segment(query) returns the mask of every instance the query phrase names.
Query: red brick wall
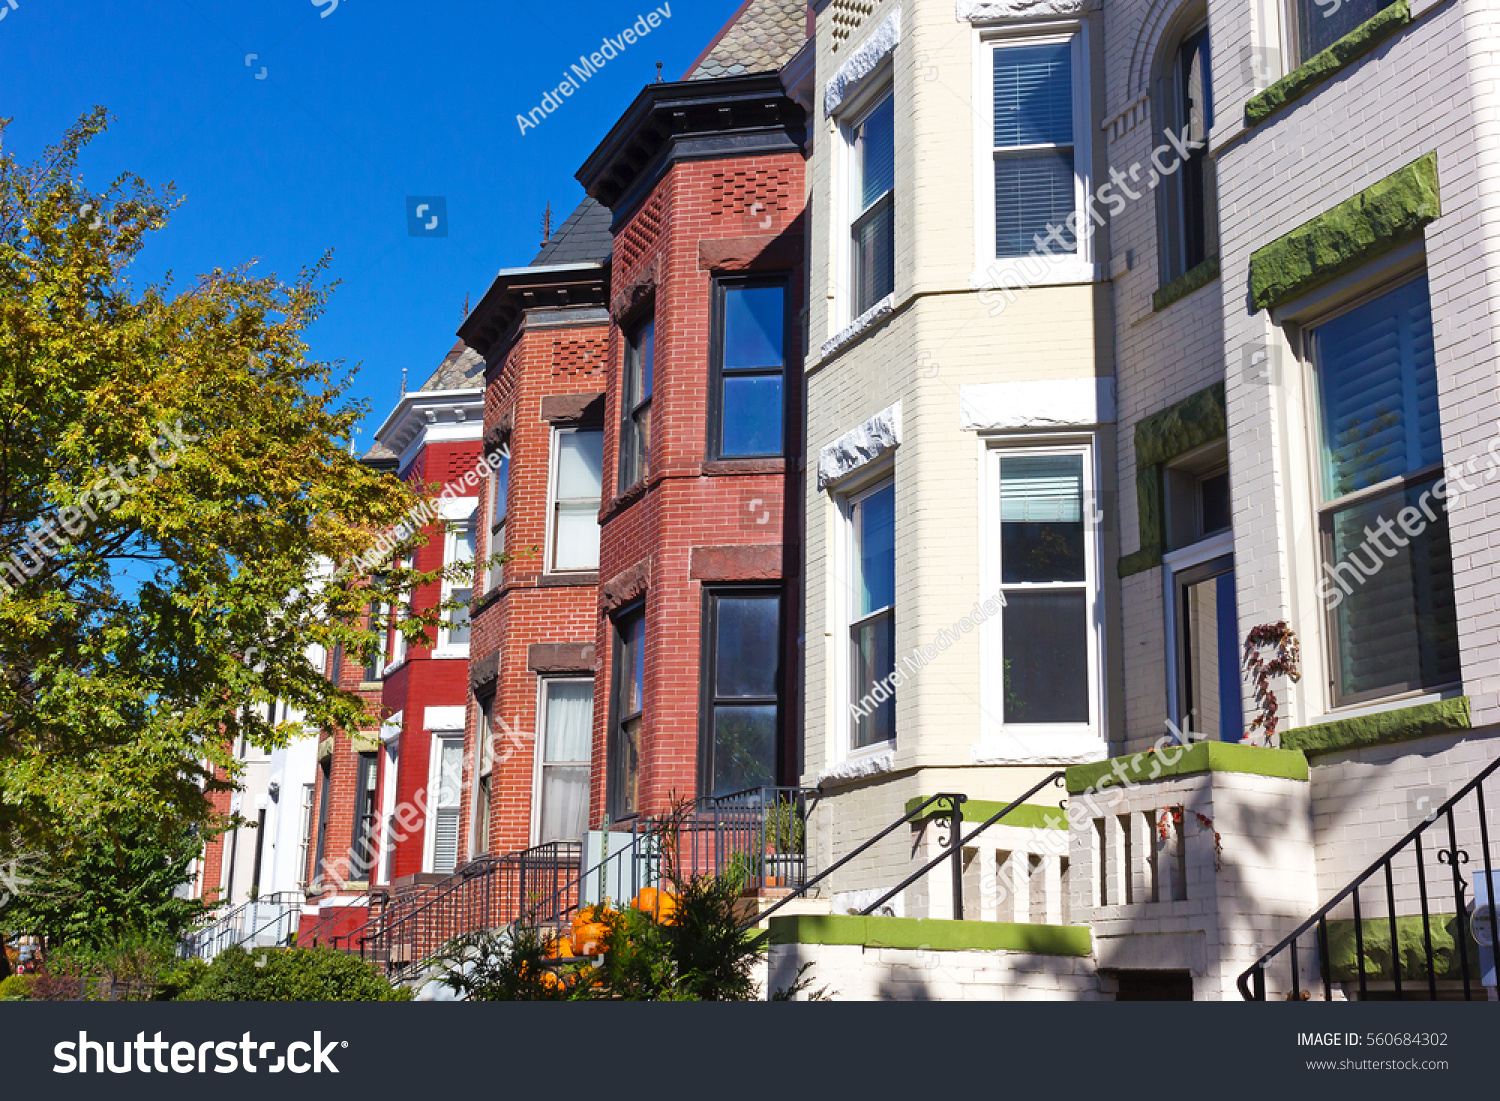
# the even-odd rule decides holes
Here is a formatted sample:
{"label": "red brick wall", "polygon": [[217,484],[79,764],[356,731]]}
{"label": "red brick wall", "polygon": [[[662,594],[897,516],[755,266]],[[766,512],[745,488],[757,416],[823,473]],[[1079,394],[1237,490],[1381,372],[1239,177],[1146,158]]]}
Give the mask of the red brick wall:
{"label": "red brick wall", "polygon": [[[782,506],[789,492],[798,501],[800,455],[793,453],[782,466],[706,474],[712,272],[702,267],[701,241],[741,238],[778,239],[800,258],[805,167],[799,153],[677,164],[616,234],[612,295],[617,301],[648,272],[655,272],[655,353],[650,476],[646,492],[615,502],[623,345],[618,327],[612,332],[605,446],[605,493],[600,574],[603,585],[649,556],[651,561],[646,607],[646,690],[641,759],[641,810],[659,812],[674,799],[697,795],[702,585],[689,576],[694,546],[784,545],[783,577],[789,584],[785,626],[784,745],[790,755],[795,745],[795,680],[800,561],[799,509],[788,517]],[[596,677],[594,761],[591,796],[593,820],[599,823],[605,811],[605,763],[610,687],[608,674]],[[801,337],[794,308],[789,319],[787,386],[794,406],[799,406]],[[596,621],[597,668],[611,670],[613,624],[602,607]],[[791,272],[793,303],[803,301],[801,263],[763,268]],[[802,436],[800,408],[790,408],[787,436],[794,450]],[[644,314],[619,319],[631,325]]]}

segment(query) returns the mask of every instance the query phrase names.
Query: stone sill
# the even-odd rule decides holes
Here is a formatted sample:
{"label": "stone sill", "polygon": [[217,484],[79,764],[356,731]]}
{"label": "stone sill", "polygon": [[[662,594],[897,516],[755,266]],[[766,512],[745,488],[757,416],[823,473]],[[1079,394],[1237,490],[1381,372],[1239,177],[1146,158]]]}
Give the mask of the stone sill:
{"label": "stone sill", "polygon": [[1309,776],[1309,767],[1304,753],[1290,749],[1274,749],[1227,742],[1199,742],[1189,746],[1168,746],[1158,752],[1146,752],[1092,764],[1073,766],[1067,770],[1067,789],[1070,795],[1108,787],[1131,785],[1213,772],[1249,774],[1306,782]]}
{"label": "stone sill", "polygon": [[1254,127],[1329,80],[1372,50],[1389,36],[1413,21],[1408,0],[1398,0],[1395,4],[1383,10],[1270,86],[1246,101],[1244,111],[1246,128]]}
{"label": "stone sill", "polygon": [[1311,756],[1404,742],[1434,735],[1472,730],[1471,706],[1467,695],[1445,700],[1286,730],[1281,735],[1282,746]]}
{"label": "stone sill", "polygon": [[816,944],[933,951],[1015,951],[1046,955],[1085,957],[1092,955],[1091,931],[1088,927],[994,922],[845,915],[796,915],[769,918],[769,940],[772,945]]}
{"label": "stone sill", "polygon": [[[999,826],[1067,830],[1068,826],[1066,813],[1056,806],[1021,804],[995,824]],[[962,804],[963,820],[965,824],[984,822],[1000,812],[1008,803],[971,799]],[[940,817],[948,817],[947,802],[938,802],[928,806],[912,819],[914,824]],[[908,801],[905,808],[908,815],[914,814],[927,797],[917,797]]]}
{"label": "stone sill", "polygon": [[1153,312],[1160,312],[1176,302],[1211,284],[1220,277],[1220,259],[1217,254],[1206,259],[1161,287],[1153,295]]}

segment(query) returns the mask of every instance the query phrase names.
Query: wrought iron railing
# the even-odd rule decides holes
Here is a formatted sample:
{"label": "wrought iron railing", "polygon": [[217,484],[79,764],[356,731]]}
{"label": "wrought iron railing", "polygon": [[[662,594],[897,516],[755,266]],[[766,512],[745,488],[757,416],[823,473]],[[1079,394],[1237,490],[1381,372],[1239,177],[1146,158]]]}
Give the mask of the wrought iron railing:
{"label": "wrought iron railing", "polygon": [[187,932],[180,947],[181,953],[185,958],[212,959],[229,947],[251,943],[264,945],[268,935],[273,939],[268,943],[283,943],[288,932],[294,932],[300,918],[303,899],[301,892],[281,892],[259,897],[238,906],[204,926]]}
{"label": "wrought iron railing", "polygon": [[361,955],[385,969],[393,977],[404,976],[459,936],[496,929],[517,920],[541,899],[551,898],[577,877],[583,848],[579,842],[553,842],[517,853],[480,857],[426,890],[392,898],[364,927],[329,939],[333,947]]}
{"label": "wrought iron railing", "polygon": [[969,800],[965,794],[943,793],[928,798],[806,882],[789,895],[760,913],[741,930],[747,931],[798,899],[805,897],[817,886],[901,827],[928,816],[928,808],[936,805],[946,811],[937,818],[937,825],[947,830],[943,851],[862,910],[863,916],[872,914],[904,890],[946,862],[951,869],[952,911],[954,919],[962,921],[964,913],[963,884],[963,848],[1048,785],[1062,785],[1066,772],[1056,770],[967,834],[963,834],[963,805]]}
{"label": "wrought iron railing", "polygon": [[[1238,978],[1238,987],[1245,1000],[1308,1000],[1319,987],[1324,1000],[1334,1000],[1335,987],[1346,998],[1436,1000],[1443,996],[1472,1000],[1480,983],[1478,937],[1492,946],[1498,941],[1494,906],[1472,916],[1465,896],[1471,891],[1463,868],[1476,877],[1483,870],[1485,899],[1492,900],[1500,854],[1492,854],[1484,785],[1500,767],[1498,759],[1418,823],[1409,833]],[[1413,797],[1413,813],[1428,808]],[[1478,848],[1479,860],[1472,859],[1469,848]]]}

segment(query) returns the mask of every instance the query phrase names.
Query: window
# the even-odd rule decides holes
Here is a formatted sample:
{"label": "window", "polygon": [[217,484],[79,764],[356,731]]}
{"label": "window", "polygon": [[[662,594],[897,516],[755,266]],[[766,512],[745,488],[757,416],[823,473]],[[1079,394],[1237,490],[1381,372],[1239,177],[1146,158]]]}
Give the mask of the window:
{"label": "window", "polygon": [[1307,346],[1317,382],[1321,503],[1319,513],[1325,577],[1318,587],[1328,611],[1334,701],[1340,704],[1456,683],[1460,669],[1447,510],[1431,491],[1442,474],[1442,446],[1428,286],[1425,274],[1312,327]]}
{"label": "window", "polygon": [[593,683],[591,679],[549,679],[542,682],[541,737],[539,747],[539,781],[536,840],[540,844],[562,840],[574,840],[584,837],[587,827],[593,709]]}
{"label": "window", "polygon": [[[343,643],[340,641],[335,643],[332,652],[329,678],[333,686],[337,688],[342,687],[343,679],[344,655]],[[276,706],[273,702],[269,714],[269,721],[273,726],[276,721]]]}
{"label": "window", "polygon": [[1081,251],[1076,229],[1083,219],[1081,213],[1070,227],[1067,219],[1079,211],[1087,186],[1088,127],[1078,121],[1088,113],[1080,34],[1050,39],[1001,39],[989,42],[992,113],[993,202],[994,258],[1024,257],[1039,251],[1038,238],[1047,243],[1040,247],[1048,256],[1077,254]]}
{"label": "window", "polygon": [[455,869],[458,859],[463,755],[464,743],[461,735],[445,736],[434,738],[434,772],[431,785],[431,871],[446,875]]}
{"label": "window", "polygon": [[615,656],[612,686],[612,732],[608,755],[608,790],[607,797],[610,819],[617,820],[636,814],[639,808],[639,772],[645,680],[645,616],[643,607],[638,607],[616,620]]}
{"label": "window", "polygon": [[[470,637],[470,614],[469,605],[472,599],[472,583],[445,579],[443,586],[443,603],[456,602],[462,606],[447,609],[443,614],[445,623],[439,642],[439,649],[450,650],[467,649]],[[448,526],[445,566],[468,563],[471,568],[475,558],[475,522],[472,515],[468,520]]]}
{"label": "window", "polygon": [[313,867],[311,872],[312,882],[320,892],[324,881],[326,849],[331,797],[332,762],[331,758],[323,761],[320,767],[320,782],[319,805],[317,824],[317,840]]}
{"label": "window", "polygon": [[852,320],[862,315],[894,291],[894,96],[888,93],[845,130],[850,152],[852,192],[851,246]]}
{"label": "window", "polygon": [[718,796],[774,785],[780,712],[780,632],[781,598],[779,591],[722,590],[705,593],[705,644],[703,650],[703,690],[704,698],[700,788]]}
{"label": "window", "polygon": [[1218,224],[1215,168],[1208,151],[1208,136],[1213,123],[1213,109],[1208,28],[1203,25],[1183,36],[1173,55],[1162,86],[1163,116],[1167,128],[1192,150],[1165,182],[1162,192],[1164,206],[1163,283],[1178,277],[1218,253]]}
{"label": "window", "polygon": [[363,669],[362,675],[364,682],[369,683],[381,680],[385,662],[385,631],[389,616],[389,608],[376,602],[371,602],[367,610],[367,630],[377,637],[377,649]]}
{"label": "window", "polygon": [[[399,776],[399,740],[386,744],[384,751],[383,774],[383,789],[381,809],[381,820],[383,825],[378,882],[389,885],[395,846],[402,830],[397,818],[397,792]],[[401,718],[393,717],[398,727]]]}
{"label": "window", "polygon": [[308,859],[312,848],[313,832],[315,824],[314,812],[316,784],[309,783],[301,785],[301,816],[298,835],[300,839],[298,854],[299,885],[304,887],[311,881],[308,877]]}
{"label": "window", "polygon": [[[511,461],[509,447],[501,451],[499,467],[492,468],[489,481],[491,529],[488,558],[505,551],[505,527],[508,516],[508,485]],[[504,563],[492,562],[486,567],[485,580],[485,591],[490,591],[497,587],[503,579]]]}
{"label": "window", "polygon": [[714,395],[712,405],[714,419],[709,455],[714,458],[781,456],[784,450],[784,369],[785,365],[787,280],[779,278],[772,280],[721,280],[716,284],[712,363]]}
{"label": "window", "polygon": [[1343,0],[1340,4],[1319,3],[1315,0],[1292,0],[1291,7],[1293,34],[1297,49],[1297,64],[1304,63],[1396,1],[1394,0]]}
{"label": "window", "polygon": [[622,420],[619,465],[619,491],[624,492],[648,476],[649,472],[654,361],[654,320],[648,319],[633,330],[627,338],[622,395]]}
{"label": "window", "polygon": [[895,669],[895,630],[894,607],[895,571],[894,515],[895,497],[894,483],[889,481],[852,499],[849,510],[852,548],[853,603],[849,633],[851,670],[852,749],[861,749],[895,739],[894,689],[888,682]]}
{"label": "window", "polygon": [[998,636],[1001,722],[1008,726],[1078,726],[1090,724],[1095,713],[1097,654],[1095,627],[1097,571],[1093,533],[1085,520],[1084,502],[1093,500],[1091,447],[1080,446],[1053,449],[995,450],[999,489],[998,575],[1003,599]]}
{"label": "window", "polygon": [[378,756],[374,753],[361,753],[358,757],[353,828],[349,866],[349,880],[368,881],[376,843]]}
{"label": "window", "polygon": [[603,431],[596,429],[560,429],[555,431],[552,498],[552,543],[550,566],[551,572],[577,572],[598,570],[600,537],[598,518],[601,494]]}
{"label": "window", "polygon": [[492,696],[478,703],[479,721],[477,755],[479,762],[479,775],[476,785],[473,819],[473,853],[480,855],[489,852],[490,824],[493,808],[493,713],[496,698]]}

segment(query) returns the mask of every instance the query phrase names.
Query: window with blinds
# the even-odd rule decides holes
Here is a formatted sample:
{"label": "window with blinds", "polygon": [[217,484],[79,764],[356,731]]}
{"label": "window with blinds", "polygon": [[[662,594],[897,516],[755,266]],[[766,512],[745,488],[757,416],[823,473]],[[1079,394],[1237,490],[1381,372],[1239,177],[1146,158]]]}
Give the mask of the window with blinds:
{"label": "window with blinds", "polygon": [[889,93],[864,114],[847,132],[851,147],[853,193],[852,204],[854,214],[851,231],[853,306],[854,318],[862,315],[894,291],[894,96]]}
{"label": "window with blinds", "polygon": [[852,674],[850,703],[852,712],[851,748],[858,750],[896,739],[894,686],[889,683],[895,668],[895,496],[894,483],[888,481],[855,497],[849,507],[853,565],[853,586],[849,636]]}
{"label": "window with blinds", "polygon": [[459,845],[459,833],[463,756],[463,738],[459,736],[438,738],[436,769],[430,803],[432,816],[430,825],[433,831],[433,872],[441,874],[452,872],[457,864]]}
{"label": "window with blinds", "polygon": [[1335,703],[1351,703],[1417,689],[1439,687],[1457,682],[1460,673],[1450,545],[1445,503],[1432,492],[1442,473],[1442,447],[1428,285],[1423,275],[1312,328],[1309,349],[1318,385],[1323,581],[1319,588],[1328,607]]}
{"label": "window with blinds", "polygon": [[1001,614],[1002,683],[1002,721],[1007,724],[1083,724],[1091,722],[1092,670],[1090,651],[1094,596],[1094,571],[1084,516],[1086,453],[1077,450],[1059,453],[1001,453],[1000,458],[1000,575],[1005,602]]}
{"label": "window with blinds", "polygon": [[1077,252],[1077,237],[1067,229],[1067,219],[1077,208],[1074,119],[1074,86],[1075,40],[1051,43],[1016,45],[1001,42],[992,47],[995,257],[1023,257],[1037,250],[1037,238],[1046,239],[1055,227],[1060,231],[1048,248],[1055,251]]}

